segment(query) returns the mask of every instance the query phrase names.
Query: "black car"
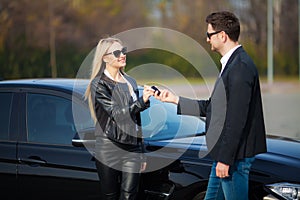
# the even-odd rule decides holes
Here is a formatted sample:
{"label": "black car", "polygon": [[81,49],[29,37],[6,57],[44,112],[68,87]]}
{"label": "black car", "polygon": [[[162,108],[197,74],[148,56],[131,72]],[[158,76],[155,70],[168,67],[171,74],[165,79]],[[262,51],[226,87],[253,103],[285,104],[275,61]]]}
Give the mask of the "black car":
{"label": "black car", "polygon": [[[65,79],[35,79],[31,80],[22,80],[0,81],[0,181],[1,199],[25,198],[30,199],[99,199],[99,184],[104,184],[99,181],[96,171],[93,150],[94,141],[93,136],[94,126],[90,116],[86,101],[83,96],[88,80]],[[208,178],[212,161],[207,154],[204,129],[204,120],[196,117],[176,115],[176,105],[158,102],[153,98],[151,102],[151,107],[142,113],[143,130],[147,152],[148,163],[147,167],[148,171],[142,175],[140,199],[179,199],[191,200],[202,199],[205,194]],[[268,152],[257,156],[250,173],[250,199],[279,199],[300,200],[300,142],[294,140],[269,136],[267,140]]]}

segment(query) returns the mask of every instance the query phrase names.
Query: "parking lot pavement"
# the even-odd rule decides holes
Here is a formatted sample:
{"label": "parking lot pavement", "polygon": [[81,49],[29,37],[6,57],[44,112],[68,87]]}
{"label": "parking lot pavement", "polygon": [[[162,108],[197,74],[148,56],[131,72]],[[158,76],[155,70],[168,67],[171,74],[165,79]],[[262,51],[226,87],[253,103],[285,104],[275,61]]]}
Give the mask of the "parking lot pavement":
{"label": "parking lot pavement", "polygon": [[[266,130],[268,134],[283,136],[293,138],[300,140],[300,83],[296,81],[294,82],[274,82],[273,84],[261,83],[264,114],[265,120]],[[176,94],[187,97],[200,99],[204,99],[208,98],[213,87],[213,85],[198,84],[184,85],[179,84],[169,86]]]}
{"label": "parking lot pavement", "polygon": [[266,129],[269,134],[271,134],[293,138],[300,140],[300,83],[290,83],[281,82],[270,85],[266,84],[262,84],[263,103],[265,119]]}

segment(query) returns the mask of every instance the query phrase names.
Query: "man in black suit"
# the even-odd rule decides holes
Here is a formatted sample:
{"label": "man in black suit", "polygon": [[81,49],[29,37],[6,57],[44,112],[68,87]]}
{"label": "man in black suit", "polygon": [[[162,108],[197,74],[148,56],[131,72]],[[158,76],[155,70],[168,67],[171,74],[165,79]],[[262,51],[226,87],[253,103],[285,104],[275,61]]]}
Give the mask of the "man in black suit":
{"label": "man in black suit", "polygon": [[238,18],[232,13],[228,12],[218,12],[208,15],[206,19],[207,25],[207,42],[211,44],[211,50],[217,52],[222,56],[221,60],[222,68],[219,76],[215,84],[211,97],[207,100],[196,100],[177,96],[167,90],[162,90],[160,95],[155,94],[156,98],[164,102],[171,102],[177,104],[177,114],[200,116],[206,117],[206,137],[209,153],[214,162],[212,167],[205,199],[225,199],[230,200],[241,199],[245,200],[248,199],[248,187],[249,171],[255,156],[260,153],[266,152],[266,139],[259,76],[255,65],[249,56],[238,42],[240,31],[240,26]]}

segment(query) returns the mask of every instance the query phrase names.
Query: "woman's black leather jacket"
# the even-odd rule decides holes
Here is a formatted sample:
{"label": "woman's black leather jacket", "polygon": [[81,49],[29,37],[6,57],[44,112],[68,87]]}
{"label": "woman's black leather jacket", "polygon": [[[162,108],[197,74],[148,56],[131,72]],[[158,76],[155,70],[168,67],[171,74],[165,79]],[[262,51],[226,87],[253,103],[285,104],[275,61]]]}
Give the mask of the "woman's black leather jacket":
{"label": "woman's black leather jacket", "polygon": [[95,111],[97,117],[98,123],[97,121],[95,136],[102,136],[106,137],[115,142],[123,144],[134,145],[139,145],[143,143],[141,125],[141,121],[140,112],[144,110],[150,106],[150,102],[144,102],[142,97],[139,97],[139,93],[137,84],[135,80],[126,74],[122,74],[132,86],[137,98],[134,102],[129,90],[127,83],[122,83],[113,81],[103,73],[102,75],[95,78],[92,82],[91,88],[92,96],[94,101]]}

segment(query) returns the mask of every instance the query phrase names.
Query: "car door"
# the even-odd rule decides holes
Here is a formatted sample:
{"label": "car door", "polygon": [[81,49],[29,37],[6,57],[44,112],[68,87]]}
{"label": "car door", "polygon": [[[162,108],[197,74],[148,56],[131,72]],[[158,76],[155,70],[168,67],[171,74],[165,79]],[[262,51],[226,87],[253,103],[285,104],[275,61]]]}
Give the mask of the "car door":
{"label": "car door", "polygon": [[[98,195],[98,185],[99,183],[94,164],[94,157],[83,147],[76,147],[72,146],[72,139],[77,131],[72,116],[72,99],[71,95],[60,92],[56,92],[51,90],[31,90],[24,93],[25,98],[24,105],[25,110],[23,118],[27,120],[23,130],[24,140],[19,142],[18,151],[18,158],[19,162],[18,171],[18,180],[21,196],[25,195],[31,199],[39,199],[47,197],[60,198],[66,197],[74,199],[87,199]],[[86,109],[82,108],[82,112],[88,112]],[[76,106],[83,106],[78,103]]]}
{"label": "car door", "polygon": [[16,116],[16,112],[18,107],[18,100],[17,95],[14,95],[14,93],[8,89],[6,90],[1,89],[0,92],[0,180],[1,196],[8,198],[13,198],[15,193],[17,189],[17,180],[16,173],[17,169],[16,148],[17,146],[16,137],[18,129],[18,120]]}

